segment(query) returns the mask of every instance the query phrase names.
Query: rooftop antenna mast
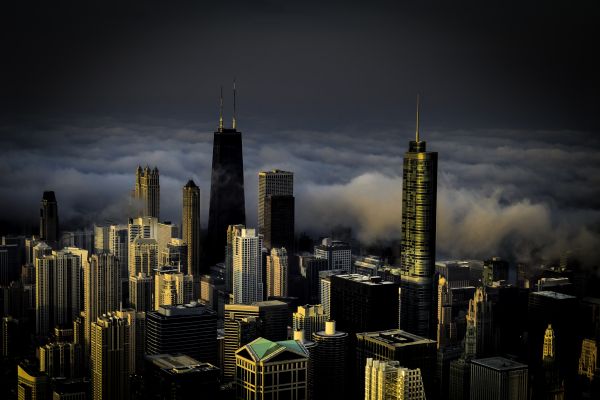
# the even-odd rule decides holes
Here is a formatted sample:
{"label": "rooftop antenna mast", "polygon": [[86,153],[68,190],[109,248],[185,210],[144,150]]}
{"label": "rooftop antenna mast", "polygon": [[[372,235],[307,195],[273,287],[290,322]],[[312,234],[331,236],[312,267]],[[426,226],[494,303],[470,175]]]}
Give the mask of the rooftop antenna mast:
{"label": "rooftop antenna mast", "polygon": [[219,122],[219,126],[218,130],[219,132],[223,132],[223,88],[221,85],[220,90],[220,105]]}
{"label": "rooftop antenna mast", "polygon": [[232,126],[233,130],[236,130],[236,81],[234,77],[233,84],[233,115]]}
{"label": "rooftop antenna mast", "polygon": [[419,117],[420,109],[420,96],[421,95],[417,94],[417,100],[416,119],[416,141],[417,143],[420,141],[419,135],[420,115]]}

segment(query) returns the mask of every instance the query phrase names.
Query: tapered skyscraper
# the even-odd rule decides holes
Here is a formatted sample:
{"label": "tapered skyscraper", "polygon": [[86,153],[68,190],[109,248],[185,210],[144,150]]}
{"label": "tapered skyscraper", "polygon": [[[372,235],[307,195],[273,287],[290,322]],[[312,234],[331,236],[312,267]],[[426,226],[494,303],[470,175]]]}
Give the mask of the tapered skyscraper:
{"label": "tapered skyscraper", "polygon": [[138,215],[143,217],[148,216],[159,219],[160,207],[160,194],[159,171],[157,167],[150,169],[148,165],[142,170],[141,166],[138,166],[136,173],[136,183],[134,191],[134,197],[141,203],[137,205],[140,209]]}
{"label": "tapered skyscraper", "polygon": [[224,128],[222,110],[222,95],[221,99],[221,110],[218,130],[214,134],[212,168],[208,232],[208,239],[210,244],[208,258],[209,263],[224,261],[227,229],[228,225],[246,224],[242,144],[242,135],[236,128],[235,105],[235,84],[234,86],[234,111],[232,129]]}
{"label": "tapered skyscraper", "polygon": [[57,242],[59,235],[59,228],[57,202],[54,191],[45,191],[43,194],[43,198],[41,202],[40,211],[40,239],[46,242],[52,247],[56,248]]}
{"label": "tapered skyscraper", "polygon": [[201,273],[208,273],[208,270],[201,271],[200,258],[201,247],[200,236],[200,190],[192,180],[189,180],[183,189],[183,216],[182,221],[183,235],[183,239],[187,245],[187,274],[199,277]]}
{"label": "tapered skyscraper", "polygon": [[417,105],[416,139],[409,142],[409,151],[405,153],[403,168],[402,223],[401,258],[401,308],[400,325],[402,329],[421,336],[432,337],[435,325],[433,299],[433,279],[435,267],[436,219],[437,189],[437,152],[426,152],[426,141],[419,140],[419,103]]}

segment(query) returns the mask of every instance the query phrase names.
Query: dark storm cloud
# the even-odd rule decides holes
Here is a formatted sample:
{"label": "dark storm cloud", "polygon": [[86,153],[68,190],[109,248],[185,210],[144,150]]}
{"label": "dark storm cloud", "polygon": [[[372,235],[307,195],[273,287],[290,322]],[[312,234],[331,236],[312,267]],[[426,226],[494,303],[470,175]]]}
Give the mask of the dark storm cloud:
{"label": "dark storm cloud", "polygon": [[[597,196],[600,173],[600,143],[585,132],[565,131],[433,131],[423,133],[431,151],[439,151],[438,250],[442,257],[484,257],[500,253],[506,256],[526,260],[550,258],[567,249],[574,249],[590,263],[598,261],[600,217]],[[62,124],[59,120],[41,131],[31,127],[3,127],[1,137],[8,137],[7,130],[17,129],[11,137],[28,137],[27,141],[1,139],[0,145],[12,150],[0,163],[0,208],[4,214],[0,219],[16,218],[34,225],[40,193],[47,188],[57,191],[62,221],[73,226],[84,226],[105,220],[124,221],[130,211],[129,194],[133,185],[135,167],[139,164],[159,167],[161,174],[161,213],[163,218],[179,223],[181,212],[181,187],[192,177],[202,190],[203,226],[207,223],[212,143],[212,123],[183,125],[171,120],[150,120],[127,122],[111,119],[88,119]],[[321,234],[338,225],[351,226],[359,239],[366,243],[382,240],[397,240],[401,234],[402,157],[411,135],[409,128],[370,132],[348,128],[337,131],[266,131],[259,127],[243,129],[247,215],[249,225],[256,225],[257,171],[281,167],[295,172],[298,230]],[[46,141],[49,136],[60,139]]]}

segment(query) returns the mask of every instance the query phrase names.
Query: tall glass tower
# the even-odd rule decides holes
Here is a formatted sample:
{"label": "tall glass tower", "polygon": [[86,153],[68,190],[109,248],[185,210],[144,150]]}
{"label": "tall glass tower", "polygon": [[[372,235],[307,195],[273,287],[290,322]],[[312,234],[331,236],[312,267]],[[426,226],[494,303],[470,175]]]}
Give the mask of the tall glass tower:
{"label": "tall glass tower", "polygon": [[222,95],[221,99],[221,111],[218,131],[214,133],[211,186],[208,229],[208,240],[210,244],[208,248],[208,260],[210,264],[224,261],[227,232],[228,225],[246,224],[242,145],[242,135],[236,128],[235,105],[235,84],[234,86],[234,111],[232,129],[224,129],[222,111]]}
{"label": "tall glass tower", "polygon": [[417,112],[416,135],[415,140],[409,142],[409,150],[405,153],[403,167],[402,226],[401,255],[401,303],[400,328],[420,336],[433,337],[435,322],[433,310],[433,279],[435,267],[436,219],[437,187],[437,152],[426,152],[426,141],[421,141],[419,135],[419,103],[417,99]]}

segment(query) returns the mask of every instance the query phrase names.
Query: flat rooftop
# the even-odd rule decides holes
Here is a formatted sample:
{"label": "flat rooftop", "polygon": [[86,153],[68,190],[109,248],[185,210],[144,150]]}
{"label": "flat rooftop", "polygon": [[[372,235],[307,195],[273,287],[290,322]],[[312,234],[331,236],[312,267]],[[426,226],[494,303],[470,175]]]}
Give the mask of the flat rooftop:
{"label": "flat rooftop", "polygon": [[421,344],[434,344],[437,342],[399,329],[391,329],[391,330],[368,332],[356,333],[357,337],[362,337],[398,347]]}
{"label": "flat rooftop", "polygon": [[147,360],[151,361],[155,366],[172,374],[179,374],[200,372],[218,370],[218,368],[210,363],[200,362],[189,356],[181,354],[177,354],[173,355],[169,354],[161,354],[157,355],[152,355],[146,356]]}
{"label": "flat rooftop", "polygon": [[396,285],[396,283],[389,281],[383,281],[382,277],[376,276],[368,276],[360,274],[342,274],[340,275],[333,275],[337,278],[348,280],[368,285],[376,286],[381,285]]}
{"label": "flat rooftop", "polygon": [[552,291],[539,291],[537,292],[531,292],[532,295],[548,297],[549,298],[557,299],[561,300],[566,299],[575,299],[575,297],[573,296],[560,293]]}
{"label": "flat rooftop", "polygon": [[507,371],[528,368],[527,364],[523,364],[503,357],[488,357],[490,358],[475,359],[470,362],[476,364],[499,371]]}
{"label": "flat rooftop", "polygon": [[188,304],[182,305],[164,305],[159,307],[156,311],[158,313],[165,316],[171,316],[194,315],[200,315],[208,313],[213,313],[213,311],[209,309],[205,306],[200,303],[193,302]]}

